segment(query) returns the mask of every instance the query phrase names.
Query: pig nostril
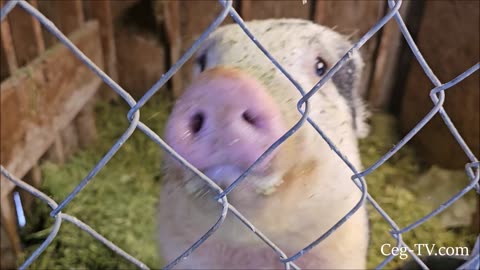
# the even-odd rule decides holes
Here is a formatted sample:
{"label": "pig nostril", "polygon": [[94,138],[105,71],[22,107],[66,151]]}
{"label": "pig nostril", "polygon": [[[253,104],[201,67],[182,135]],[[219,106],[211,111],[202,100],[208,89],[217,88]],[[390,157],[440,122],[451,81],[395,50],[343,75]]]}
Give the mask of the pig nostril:
{"label": "pig nostril", "polygon": [[190,127],[193,132],[193,133],[197,133],[202,129],[204,122],[204,118],[205,118],[203,113],[199,112],[194,115],[193,116],[190,122]]}
{"label": "pig nostril", "polygon": [[246,111],[242,114],[242,118],[249,124],[253,126],[257,126],[258,124],[258,117],[254,116],[251,112],[247,111]]}

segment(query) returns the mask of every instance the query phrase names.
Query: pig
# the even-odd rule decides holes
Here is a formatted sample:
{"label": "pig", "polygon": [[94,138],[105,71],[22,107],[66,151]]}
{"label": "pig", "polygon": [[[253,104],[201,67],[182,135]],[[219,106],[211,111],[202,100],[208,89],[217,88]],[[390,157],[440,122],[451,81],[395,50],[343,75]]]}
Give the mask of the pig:
{"label": "pig", "polygon": [[[217,28],[202,44],[195,56],[192,81],[175,103],[165,127],[164,140],[179,154],[223,189],[227,187],[260,157],[262,153],[298,122],[301,117],[296,105],[302,94],[258,48],[236,23]],[[353,174],[310,124],[306,123],[285,141],[251,171],[245,179],[227,196],[228,202],[244,215],[252,224],[290,257],[325,233],[359,202],[362,194],[351,178]],[[201,179],[166,153],[162,165],[163,184],[158,207],[157,227],[160,255],[167,264],[177,258],[205,233],[220,217],[222,206],[215,199],[217,194]],[[352,46],[347,37],[327,27],[303,19],[270,19],[248,21],[246,26],[305,91],[309,91]],[[310,117],[359,171],[362,167],[358,147],[358,139],[368,135],[368,110],[362,101],[358,90],[364,64],[360,54],[355,51],[347,63],[309,99]],[[220,227],[197,249],[177,265],[178,269],[281,269],[285,267],[276,253],[230,212]],[[344,224],[318,245],[294,261],[301,269],[365,269],[369,236],[369,225],[365,204]]]}

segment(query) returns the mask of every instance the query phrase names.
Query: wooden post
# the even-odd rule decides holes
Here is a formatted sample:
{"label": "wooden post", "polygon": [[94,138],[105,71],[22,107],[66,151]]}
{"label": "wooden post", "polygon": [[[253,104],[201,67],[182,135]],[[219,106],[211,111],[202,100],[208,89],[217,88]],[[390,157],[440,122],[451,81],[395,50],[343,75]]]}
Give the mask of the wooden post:
{"label": "wooden post", "polygon": [[[381,35],[375,61],[371,84],[369,88],[368,99],[368,103],[371,108],[375,110],[380,110],[384,111],[389,109],[393,88],[398,77],[397,71],[400,71],[398,65],[402,46],[403,36],[396,21],[392,18],[384,27],[381,32]],[[400,9],[400,13],[404,21],[406,20],[406,16],[412,3],[408,1],[403,1]]]}
{"label": "wooden post", "polygon": [[[38,10],[58,27],[62,26],[61,25],[59,14],[60,15],[62,14],[58,12],[56,8],[57,4],[56,3],[61,1],[49,0],[42,0],[38,1]],[[59,40],[45,28],[43,26],[42,28],[42,32],[46,48],[49,48],[53,46],[59,42]]]}
{"label": "wooden post", "polygon": [[[100,25],[100,30],[102,45],[103,54],[105,66],[105,71],[113,80],[117,80],[118,78],[116,55],[116,49],[114,35],[114,28],[111,10],[110,0],[88,0],[92,17],[98,20]],[[99,93],[101,98],[108,100],[117,100],[119,97],[115,91],[105,84],[104,83]]]}
{"label": "wooden post", "polygon": [[[97,132],[95,123],[94,104],[96,99],[91,99],[79,113],[75,120],[61,132],[62,141],[64,145],[63,150],[65,158],[67,159],[77,151],[79,147],[84,147],[89,145],[95,141],[97,137]],[[83,10],[82,0],[72,0],[74,1],[57,2],[55,3],[57,12],[60,19],[60,28],[65,34],[69,34],[75,30],[79,29],[84,24],[85,18]]]}
{"label": "wooden post", "polygon": [[0,80],[4,79],[15,72],[17,70],[18,66],[15,54],[15,48],[13,42],[12,36],[10,31],[10,27],[9,23],[7,19],[6,19],[1,22],[0,28],[1,27],[0,35],[1,41],[1,55],[0,53],[1,59]]}
{"label": "wooden post", "polygon": [[56,11],[60,18],[60,23],[59,27],[63,33],[67,35],[80,27],[84,23],[85,19],[82,4],[82,0],[70,0],[68,1],[57,1],[53,3],[55,5]]}
{"label": "wooden post", "polygon": [[[71,0],[69,1],[59,1],[55,2],[49,1],[48,4],[55,12],[56,24],[63,34],[67,35],[80,27],[84,21],[83,9],[81,0]],[[75,127],[72,123],[65,128],[66,129],[60,131],[54,144],[47,154],[48,158],[53,162],[63,164],[78,148],[78,138]]]}
{"label": "wooden post", "polygon": [[[20,256],[22,253],[20,238],[18,236],[17,226],[17,222],[15,210],[13,203],[12,193],[11,192],[1,197],[1,206],[0,204],[1,212],[1,220],[4,227],[8,236],[10,243],[16,257]],[[0,175],[1,182],[10,181],[5,179],[4,179],[3,175]]]}
{"label": "wooden post", "polygon": [[[23,9],[16,7],[9,13],[8,18],[10,25],[10,30],[12,34],[13,43],[15,47],[16,57],[18,66],[23,66],[43,52],[45,51],[45,47],[42,35],[40,23]],[[32,6],[37,7],[37,0],[31,0],[29,1]]]}
{"label": "wooden post", "polygon": [[[182,46],[182,40],[180,30],[180,1],[163,1],[164,22],[169,49],[170,55],[169,62],[172,66],[181,56]],[[181,76],[175,74],[171,79],[171,84],[174,96],[179,96],[182,90],[183,85]],[[160,9],[159,4],[155,4],[156,9]]]}

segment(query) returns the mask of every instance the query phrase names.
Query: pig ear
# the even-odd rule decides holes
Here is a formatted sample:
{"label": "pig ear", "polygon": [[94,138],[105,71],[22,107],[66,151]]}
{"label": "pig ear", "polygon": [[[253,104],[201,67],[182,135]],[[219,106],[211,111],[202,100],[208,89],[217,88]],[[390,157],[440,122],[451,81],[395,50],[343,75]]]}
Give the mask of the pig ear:
{"label": "pig ear", "polygon": [[[359,92],[359,88],[364,64],[363,60],[359,52],[355,52],[347,62],[333,75],[332,80],[336,86],[341,96],[346,100],[350,110],[353,122],[353,127],[358,138],[363,138],[367,136],[370,128],[366,121],[370,114],[368,112]],[[338,59],[344,56],[348,50],[352,47],[351,44],[345,42],[341,48],[338,48]],[[342,43],[340,42],[336,44]]]}

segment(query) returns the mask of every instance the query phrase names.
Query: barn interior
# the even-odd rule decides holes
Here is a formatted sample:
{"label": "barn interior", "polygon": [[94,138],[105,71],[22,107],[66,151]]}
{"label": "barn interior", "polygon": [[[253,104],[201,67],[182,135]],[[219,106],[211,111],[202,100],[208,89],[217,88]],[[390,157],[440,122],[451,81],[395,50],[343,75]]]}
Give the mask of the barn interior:
{"label": "barn interior", "polygon": [[[17,5],[1,23],[1,165],[12,174],[46,194],[58,203],[65,199],[128,129],[130,105],[90,70],[33,17]],[[69,1],[29,0],[30,4],[52,21],[77,47],[137,101],[168,71],[223,9],[217,0],[162,1],[158,0],[73,0]],[[62,211],[81,220],[107,239],[151,268],[161,268],[168,263],[159,259],[155,238],[155,210],[161,186],[160,158],[167,153],[141,131],[137,129],[107,164],[77,196]],[[402,229],[430,213],[466,187],[471,182],[464,168],[470,162],[438,113],[398,152],[365,178],[369,193]],[[364,167],[371,166],[395,146],[434,107],[429,93],[434,86],[421,68],[395,22],[391,20],[360,49],[366,63],[361,92],[373,114],[369,122],[372,127],[371,135],[359,142]],[[421,52],[441,82],[448,82],[480,60],[479,1],[403,1],[400,13]],[[387,1],[242,0],[232,3],[244,20],[290,17],[308,19],[333,28],[357,41],[390,10]],[[50,215],[52,208],[1,175],[1,269],[18,268],[49,236],[55,221]],[[31,265],[28,269],[68,269],[73,268],[106,269],[133,268],[134,265],[73,224],[64,221],[56,238]],[[473,188],[445,210],[402,236],[406,244],[431,243],[441,246],[473,248],[480,229],[480,203],[478,194]],[[443,107],[476,157],[480,157],[480,73],[476,72],[447,91]],[[191,59],[141,108],[141,121],[161,136],[173,103],[190,80]],[[392,228],[368,202],[371,232],[368,267],[374,268],[385,260],[379,248],[383,243],[397,244],[390,232]],[[406,261],[397,257],[384,267],[390,270],[405,266]],[[222,24],[235,23],[228,16]],[[8,1],[0,0],[3,8]]]}

